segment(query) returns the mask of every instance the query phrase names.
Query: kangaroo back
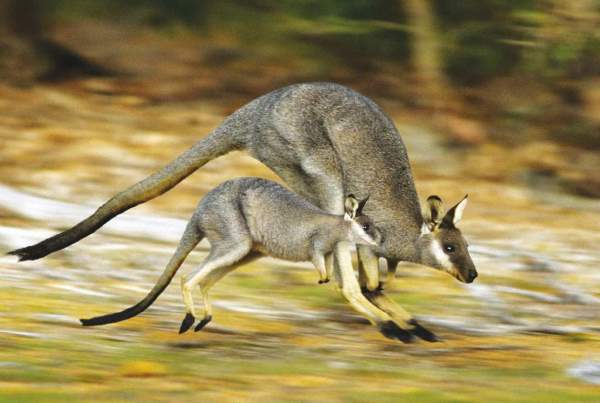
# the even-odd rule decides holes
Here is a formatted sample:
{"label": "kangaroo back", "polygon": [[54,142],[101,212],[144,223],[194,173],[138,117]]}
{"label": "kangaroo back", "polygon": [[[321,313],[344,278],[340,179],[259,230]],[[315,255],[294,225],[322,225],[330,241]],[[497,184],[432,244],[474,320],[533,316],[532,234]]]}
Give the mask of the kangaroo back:
{"label": "kangaroo back", "polygon": [[419,203],[404,145],[393,123],[373,101],[345,87],[330,83],[308,83],[288,86],[259,97],[235,112],[210,134],[161,170],[113,197],[92,215],[73,227],[37,244],[9,252],[23,260],[34,260],[66,247],[93,233],[113,217],[139,204],[147,201],[169,190],[208,161],[235,149],[244,149],[279,175],[294,191],[329,213],[343,214],[343,197],[349,193],[372,197],[366,212],[380,225],[385,238],[379,254],[398,260],[414,260],[414,242],[419,234],[422,222]]}

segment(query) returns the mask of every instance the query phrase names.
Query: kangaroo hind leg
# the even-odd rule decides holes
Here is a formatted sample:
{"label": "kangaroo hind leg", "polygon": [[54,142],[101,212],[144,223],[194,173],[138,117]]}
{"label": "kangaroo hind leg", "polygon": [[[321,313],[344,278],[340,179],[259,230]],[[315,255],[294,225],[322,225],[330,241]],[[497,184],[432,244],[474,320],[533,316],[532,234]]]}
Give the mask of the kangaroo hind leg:
{"label": "kangaroo hind leg", "polygon": [[350,303],[353,308],[367,318],[373,324],[377,326],[382,334],[387,337],[400,340],[404,342],[411,342],[414,337],[411,332],[398,326],[390,315],[373,304],[361,293],[360,287],[357,279],[353,271],[349,244],[342,242],[336,245],[334,252],[335,256],[335,262],[336,278],[340,285],[343,297]]}
{"label": "kangaroo hind leg", "polygon": [[358,264],[359,272],[359,281],[362,290],[373,291],[379,287],[379,276],[378,259],[369,246],[363,245],[357,245]]}
{"label": "kangaroo hind leg", "polygon": [[[422,326],[414,319],[410,313],[405,310],[384,294],[382,284],[376,285],[372,278],[373,273],[378,274],[377,259],[368,255],[372,253],[369,249],[359,249],[359,276],[363,295],[373,304],[391,316],[395,323],[402,328],[407,330],[422,339],[431,342],[439,341],[436,335]],[[390,266],[396,268],[397,262],[389,262]],[[361,256],[364,259],[360,260]]]}

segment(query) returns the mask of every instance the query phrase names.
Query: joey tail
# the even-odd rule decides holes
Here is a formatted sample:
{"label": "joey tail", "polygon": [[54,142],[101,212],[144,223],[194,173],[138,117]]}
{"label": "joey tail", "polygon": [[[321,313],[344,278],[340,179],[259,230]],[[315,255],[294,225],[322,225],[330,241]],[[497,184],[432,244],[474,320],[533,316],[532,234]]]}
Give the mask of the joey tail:
{"label": "joey tail", "polygon": [[63,249],[93,233],[114,217],[137,205],[154,198],[166,192],[206,163],[215,158],[234,150],[244,148],[244,131],[240,122],[244,117],[244,108],[229,117],[223,124],[160,170],[141,181],[114,196],[100,207],[90,216],[69,229],[33,245],[11,251],[7,254],[18,256],[20,261],[33,260],[39,259],[53,252]]}
{"label": "joey tail", "polygon": [[122,321],[133,317],[141,313],[147,309],[168,286],[177,271],[187,256],[202,239],[204,234],[194,225],[193,220],[189,222],[177,248],[162,274],[152,289],[145,298],[136,304],[122,311],[95,317],[88,319],[79,319],[83,326],[91,326],[102,325]]}

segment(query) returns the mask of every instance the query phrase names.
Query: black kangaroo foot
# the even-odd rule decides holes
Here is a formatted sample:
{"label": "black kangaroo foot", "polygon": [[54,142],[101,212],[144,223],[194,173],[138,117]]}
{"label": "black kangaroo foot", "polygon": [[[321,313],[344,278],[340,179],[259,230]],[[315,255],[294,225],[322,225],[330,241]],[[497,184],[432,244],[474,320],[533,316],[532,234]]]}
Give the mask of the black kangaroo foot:
{"label": "black kangaroo foot", "polygon": [[319,280],[318,283],[318,284],[322,284],[327,283],[331,280],[328,278],[327,278],[323,280]]}
{"label": "black kangaroo foot", "polygon": [[195,332],[197,332],[201,330],[212,320],[212,316],[210,315],[206,317],[199,322],[194,329]]}
{"label": "black kangaroo foot", "polygon": [[392,339],[396,339],[401,341],[405,343],[411,343],[414,339],[414,335],[409,330],[401,329],[398,325],[391,321],[386,321],[379,325],[379,329],[382,334],[386,337]]}
{"label": "black kangaroo foot", "polygon": [[183,320],[180,327],[179,331],[179,335],[189,330],[195,321],[195,320],[194,316],[190,313],[186,313],[186,315]]}
{"label": "black kangaroo foot", "polygon": [[414,326],[412,330],[411,328],[413,334],[426,341],[431,342],[437,342],[441,340],[433,333],[419,324],[415,319],[411,319],[408,323]]}

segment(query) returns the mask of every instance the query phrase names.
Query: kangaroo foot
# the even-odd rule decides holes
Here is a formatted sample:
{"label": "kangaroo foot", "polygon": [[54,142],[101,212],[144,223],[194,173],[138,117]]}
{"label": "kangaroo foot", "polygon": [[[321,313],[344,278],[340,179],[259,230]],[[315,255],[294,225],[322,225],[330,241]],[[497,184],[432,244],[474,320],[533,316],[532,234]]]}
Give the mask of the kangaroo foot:
{"label": "kangaroo foot", "polygon": [[210,315],[206,317],[199,322],[194,329],[195,332],[197,332],[201,330],[212,320],[212,316]]}
{"label": "kangaroo foot", "polygon": [[193,324],[195,320],[194,316],[190,313],[186,313],[186,315],[183,320],[180,327],[179,331],[179,335],[185,332],[190,329],[190,328]]}
{"label": "kangaroo foot", "polygon": [[426,341],[431,342],[439,341],[439,338],[433,333],[419,324],[411,315],[386,296],[383,292],[381,286],[377,290],[370,291],[367,289],[363,289],[363,294],[368,300],[391,316],[395,323],[399,325],[400,328],[411,333],[416,336]]}
{"label": "kangaroo foot", "polygon": [[431,342],[437,342],[441,340],[433,333],[419,324],[414,318],[407,322],[413,326],[415,326],[411,330],[413,334],[426,341]]}
{"label": "kangaroo foot", "polygon": [[400,328],[398,325],[391,321],[387,321],[379,325],[379,329],[382,334],[386,337],[392,339],[396,339],[401,341],[405,343],[411,343],[414,339],[414,335],[410,331]]}

